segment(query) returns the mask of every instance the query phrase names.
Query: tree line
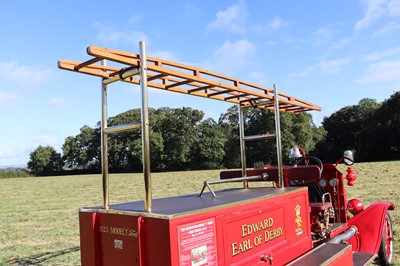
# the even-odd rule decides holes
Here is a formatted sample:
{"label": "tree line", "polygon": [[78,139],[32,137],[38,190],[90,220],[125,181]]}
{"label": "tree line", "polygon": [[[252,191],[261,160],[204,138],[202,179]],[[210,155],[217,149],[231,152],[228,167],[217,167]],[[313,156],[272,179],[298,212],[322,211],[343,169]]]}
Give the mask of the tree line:
{"label": "tree line", "polygon": [[[300,146],[309,154],[315,155],[325,162],[335,162],[345,150],[353,150],[357,161],[400,160],[400,92],[395,92],[390,98],[381,103],[369,98],[361,99],[358,104],[344,107],[323,119],[322,125],[317,127],[313,122],[311,113],[295,114],[281,113],[281,123],[282,146],[285,163],[290,163],[287,156],[293,146]],[[150,128],[150,157],[152,171],[168,171],[231,168],[240,168],[239,118],[237,106],[232,106],[216,120],[209,118],[204,120],[204,112],[187,107],[181,108],[162,108],[149,110]],[[62,154],[50,146],[40,146],[31,153],[28,165],[29,170],[36,175],[52,175],[70,173],[100,173],[101,161],[100,121],[95,127],[83,126],[77,136],[68,136],[62,147]],[[110,172],[142,171],[141,130],[135,130],[108,136],[108,154]],[[246,135],[255,135],[275,132],[274,113],[270,110],[245,108],[244,125]],[[266,164],[276,164],[276,139],[246,142],[246,155],[248,167],[252,167],[255,162],[262,162]],[[133,109],[109,118],[107,124],[111,126],[140,121],[140,109]]]}

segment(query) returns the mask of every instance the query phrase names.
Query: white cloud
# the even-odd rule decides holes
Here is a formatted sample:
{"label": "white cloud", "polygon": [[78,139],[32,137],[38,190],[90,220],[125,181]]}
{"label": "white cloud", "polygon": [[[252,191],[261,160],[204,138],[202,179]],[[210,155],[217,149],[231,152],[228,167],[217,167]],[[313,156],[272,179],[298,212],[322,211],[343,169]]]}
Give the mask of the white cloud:
{"label": "white cloud", "polygon": [[[248,74],[249,78],[251,81],[253,83],[261,85],[267,85],[268,87],[267,80],[265,73],[260,71],[254,71],[249,73]],[[270,83],[269,85],[271,85]]]}
{"label": "white cloud", "polygon": [[359,31],[363,30],[367,28],[376,21],[380,19],[385,13],[387,11],[386,8],[387,0],[366,0],[364,1],[363,1],[366,7],[365,14],[364,12],[364,17],[355,24],[355,31]]}
{"label": "white cloud", "polygon": [[384,25],[380,30],[376,31],[373,35],[373,37],[378,37],[389,36],[393,34],[395,34],[396,31],[400,30],[400,24],[393,21],[391,21]]}
{"label": "white cloud", "polygon": [[388,9],[390,16],[395,17],[400,16],[400,1],[398,0],[391,0],[388,4]]}
{"label": "white cloud", "polygon": [[380,82],[387,81],[400,81],[400,60],[388,60],[386,61],[382,61],[375,63],[369,65],[365,71],[363,76],[355,81],[362,84]]}
{"label": "white cloud", "polygon": [[156,51],[152,52],[151,57],[154,57],[171,61],[180,61],[176,56],[175,54],[169,51],[164,51],[158,50],[160,51]]}
{"label": "white cloud", "polygon": [[257,34],[262,35],[267,34],[273,31],[280,29],[290,24],[288,22],[283,20],[279,17],[276,17],[266,23],[267,24],[260,24],[254,25],[251,30]]}
{"label": "white cloud", "polygon": [[60,97],[54,97],[49,100],[49,105],[54,106],[66,106],[67,104],[66,100],[64,98]]}
{"label": "white cloud", "polygon": [[49,145],[50,146],[58,146],[59,142],[59,140],[56,136],[48,134],[41,134],[43,135],[38,135],[33,138],[33,141],[39,145],[45,146]]}
{"label": "white cloud", "polygon": [[34,148],[30,147],[28,148],[17,148],[7,149],[0,151],[0,166],[19,166],[23,166],[25,167],[29,159],[29,156],[31,152],[32,152]]}
{"label": "white cloud", "polygon": [[207,30],[226,30],[230,32],[239,33],[243,33],[246,31],[245,22],[247,14],[247,11],[243,1],[238,1],[240,2],[231,6],[227,9],[223,11],[218,11],[216,15],[216,20],[207,26]]}
{"label": "white cloud", "polygon": [[[355,30],[360,31],[366,29],[378,21],[382,18],[391,18],[400,16],[400,0],[364,0],[363,3],[365,6],[365,10],[364,17],[355,24]],[[398,30],[398,23],[392,22],[388,22],[381,30],[376,33],[377,36],[380,36],[390,34],[394,30]]]}
{"label": "white cloud", "polygon": [[223,42],[225,43],[217,50],[216,50],[211,59],[207,60],[202,64],[205,69],[209,69],[215,71],[219,71],[223,73],[234,73],[235,71],[242,70],[249,66],[251,63],[256,51],[255,47],[249,40],[244,39],[233,42],[227,41]]}
{"label": "white cloud", "polygon": [[368,61],[377,61],[381,59],[381,57],[380,53],[376,52],[375,52],[373,53],[372,53],[362,56],[360,60],[363,62]]}
{"label": "white cloud", "polygon": [[398,55],[400,55],[400,47],[396,47],[391,49],[379,52],[374,52],[361,57],[361,61],[363,62],[368,61],[378,61],[388,57],[392,57]]}
{"label": "white cloud", "polygon": [[134,25],[138,23],[142,18],[143,17],[139,14],[136,14],[132,15],[128,21],[129,26],[130,25]]}
{"label": "white cloud", "polygon": [[333,25],[329,25],[331,26],[322,27],[313,33],[312,34],[312,44],[315,46],[324,46],[329,43],[330,43],[334,35],[337,31]]}
{"label": "white cloud", "polygon": [[201,11],[198,6],[197,6],[193,3],[188,1],[184,1],[183,6],[183,15],[186,17],[193,18],[197,18],[201,15]]}
{"label": "white cloud", "polygon": [[0,80],[8,80],[18,85],[33,87],[36,87],[48,80],[49,80],[53,73],[52,69],[45,68],[38,66],[28,66],[20,64],[18,61],[11,61],[7,62],[0,62]]}
{"label": "white cloud", "polygon": [[328,48],[328,51],[332,51],[342,49],[350,45],[353,41],[353,37],[345,37],[347,38],[343,38],[338,41],[333,42]]}
{"label": "white cloud", "polygon": [[280,18],[278,17],[276,17],[270,21],[268,25],[269,25],[269,27],[273,30],[279,29],[287,25],[288,25],[288,23],[284,21]]}
{"label": "white cloud", "polygon": [[323,76],[327,75],[330,76],[339,74],[342,70],[344,66],[348,65],[351,61],[352,60],[348,57],[346,58],[337,59],[331,60],[323,60],[311,66],[300,72],[292,73],[289,75],[292,77],[309,77],[309,76],[318,74]]}
{"label": "white cloud", "polygon": [[123,42],[136,45],[139,41],[148,40],[148,36],[144,33],[139,31],[128,31],[118,30],[115,26],[111,24],[107,24],[99,22],[94,22],[93,27],[99,31],[96,37],[97,41],[107,44],[117,44]]}
{"label": "white cloud", "polygon": [[18,94],[17,93],[13,93],[1,92],[0,90],[0,104],[8,103],[9,102],[14,99],[18,97]]}

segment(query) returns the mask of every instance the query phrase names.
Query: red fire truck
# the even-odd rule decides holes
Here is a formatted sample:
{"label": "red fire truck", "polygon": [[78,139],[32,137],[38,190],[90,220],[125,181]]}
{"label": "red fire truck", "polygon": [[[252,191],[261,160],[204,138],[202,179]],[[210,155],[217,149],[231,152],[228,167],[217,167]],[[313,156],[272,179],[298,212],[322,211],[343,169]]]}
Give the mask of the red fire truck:
{"label": "red fire truck", "polygon": [[[297,113],[321,109],[316,105],[279,92],[276,84],[272,89],[198,68],[147,56],[145,42],[139,42],[140,53],[136,54],[92,46],[86,49],[92,59],[82,62],[62,60],[58,64],[58,68],[101,77],[102,109],[101,131],[103,206],[79,209],[81,256],[82,265],[284,265],[369,265],[378,255],[381,265],[391,265],[394,261],[394,245],[392,223],[388,211],[394,209],[394,204],[387,202],[377,202],[364,209],[362,202],[357,199],[348,200],[345,185],[353,186],[356,176],[351,166],[353,162],[351,151],[346,151],[341,160],[348,165],[346,174],[339,171],[336,164],[323,163],[317,157],[307,156],[300,147],[294,147],[290,155],[296,162],[290,166],[283,166],[280,125],[280,112]],[[199,185],[199,194],[153,199],[150,166],[149,126],[148,112],[148,87],[233,103],[239,106],[239,126],[242,169],[221,171],[220,177]],[[109,203],[108,151],[107,146],[108,135],[128,130],[141,130],[144,184],[144,200],[114,204]],[[140,85],[141,97],[141,122],[114,126],[107,126],[107,86],[118,81]],[[246,141],[275,138],[277,150],[277,166],[259,166],[253,169],[246,169]],[[275,132],[250,136],[245,135],[243,123],[243,108],[263,108],[273,110],[275,114]],[[239,187],[214,191],[213,184],[240,182]]]}

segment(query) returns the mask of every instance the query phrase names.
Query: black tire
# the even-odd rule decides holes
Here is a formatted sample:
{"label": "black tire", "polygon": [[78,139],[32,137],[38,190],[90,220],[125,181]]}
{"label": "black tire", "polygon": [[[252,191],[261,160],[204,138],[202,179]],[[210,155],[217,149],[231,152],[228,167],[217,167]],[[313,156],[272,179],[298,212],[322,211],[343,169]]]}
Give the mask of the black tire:
{"label": "black tire", "polygon": [[385,219],[382,232],[382,239],[378,255],[379,255],[380,266],[381,265],[393,265],[394,263],[394,241],[393,234],[392,221],[390,216],[387,212]]}

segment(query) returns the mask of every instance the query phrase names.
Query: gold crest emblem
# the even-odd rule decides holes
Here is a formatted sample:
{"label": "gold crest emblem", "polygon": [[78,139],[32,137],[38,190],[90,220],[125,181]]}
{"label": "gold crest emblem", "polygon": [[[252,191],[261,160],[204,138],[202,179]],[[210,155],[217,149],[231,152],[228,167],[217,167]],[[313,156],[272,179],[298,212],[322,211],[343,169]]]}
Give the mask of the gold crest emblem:
{"label": "gold crest emblem", "polygon": [[301,235],[303,233],[302,226],[301,208],[301,206],[297,204],[295,208],[294,207],[296,216],[295,222],[297,226],[297,229],[296,227],[295,231],[297,235]]}

